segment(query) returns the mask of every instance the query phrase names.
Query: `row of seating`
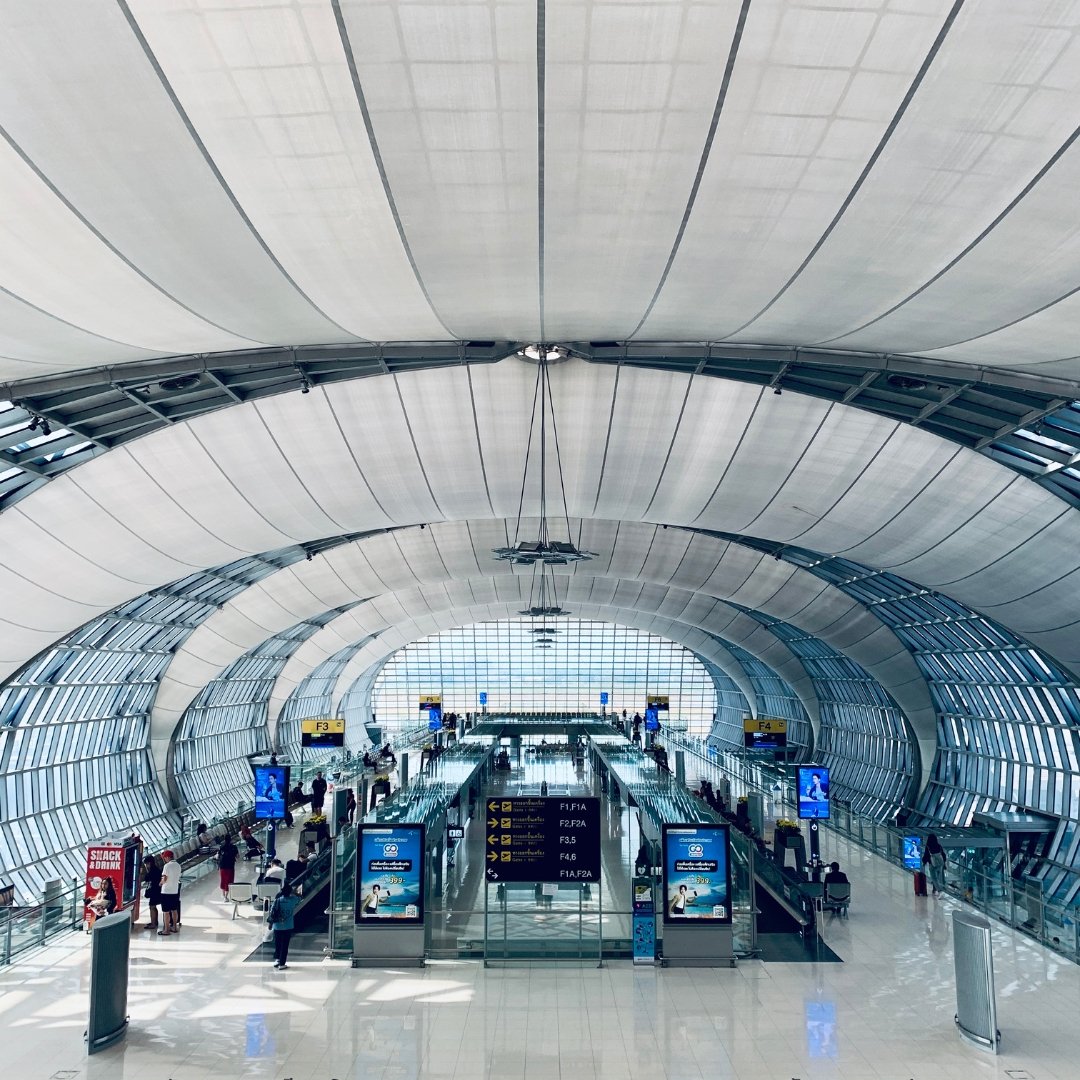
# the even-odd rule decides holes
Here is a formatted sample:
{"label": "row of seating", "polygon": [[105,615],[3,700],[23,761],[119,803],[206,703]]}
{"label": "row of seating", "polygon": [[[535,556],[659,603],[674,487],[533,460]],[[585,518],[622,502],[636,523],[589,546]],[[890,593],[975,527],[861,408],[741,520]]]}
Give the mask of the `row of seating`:
{"label": "row of seating", "polygon": [[811,882],[805,882],[800,886],[802,894],[810,900],[820,901],[822,911],[830,911],[846,917],[851,900],[851,887],[850,882],[835,882],[831,883]]}
{"label": "row of seating", "polygon": [[281,888],[280,882],[274,881],[255,884],[249,882],[234,882],[229,887],[226,899],[234,904],[232,919],[235,920],[241,903],[252,903],[256,901],[261,902],[261,910],[265,913]]}
{"label": "row of seating", "polygon": [[[174,854],[182,869],[186,870],[204,861],[215,853],[216,847],[208,848],[203,847],[195,836],[181,841],[173,847]],[[254,811],[252,810],[225,819],[208,826],[207,831],[217,845],[227,835],[235,838],[244,824],[251,825],[254,820]]]}

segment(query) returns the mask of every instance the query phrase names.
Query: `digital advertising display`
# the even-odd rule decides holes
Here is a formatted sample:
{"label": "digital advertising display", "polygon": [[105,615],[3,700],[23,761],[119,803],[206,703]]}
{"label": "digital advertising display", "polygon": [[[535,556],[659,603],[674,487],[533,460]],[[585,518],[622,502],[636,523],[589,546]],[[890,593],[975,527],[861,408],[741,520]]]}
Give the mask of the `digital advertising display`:
{"label": "digital advertising display", "polygon": [[139,885],[143,843],[136,838],[125,837],[103,840],[90,844],[87,849],[84,891],[84,918],[90,928],[96,920],[131,906],[137,919],[139,911]]}
{"label": "digital advertising display", "polygon": [[830,815],[829,792],[829,769],[824,766],[797,766],[798,815],[800,819],[828,819]]}
{"label": "digital advertising display", "polygon": [[355,922],[361,924],[417,925],[423,923],[424,849],[424,826],[415,824],[381,825],[365,824],[360,826],[356,897]]}
{"label": "digital advertising display", "polygon": [[699,923],[727,924],[732,922],[729,834],[727,825],[701,824],[683,825],[663,824],[663,859],[664,923],[682,923],[693,920]]}
{"label": "digital advertising display", "polygon": [[435,705],[429,707],[427,714],[428,722],[428,730],[434,732],[442,730],[443,726],[441,706]]}
{"label": "digital advertising display", "polygon": [[916,871],[920,870],[922,866],[922,838],[916,835],[904,835],[902,839],[902,858],[905,868]]}
{"label": "digital advertising display", "polygon": [[255,765],[254,770],[255,797],[254,802],[256,820],[278,820],[285,818],[286,802],[289,789],[289,766]]}
{"label": "digital advertising display", "polygon": [[645,715],[645,730],[654,732],[659,730],[659,721],[658,712],[655,706],[650,705],[646,710]]}

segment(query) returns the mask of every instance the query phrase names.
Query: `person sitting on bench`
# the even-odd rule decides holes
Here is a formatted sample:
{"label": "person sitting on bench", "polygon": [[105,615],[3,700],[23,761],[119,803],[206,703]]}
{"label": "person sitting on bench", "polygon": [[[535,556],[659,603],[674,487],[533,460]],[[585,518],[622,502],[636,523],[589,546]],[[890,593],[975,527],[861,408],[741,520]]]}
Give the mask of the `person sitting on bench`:
{"label": "person sitting on bench", "polygon": [[829,869],[824,878],[824,884],[827,886],[831,884],[850,884],[849,880],[846,874],[841,871],[839,863],[835,861],[830,864]]}

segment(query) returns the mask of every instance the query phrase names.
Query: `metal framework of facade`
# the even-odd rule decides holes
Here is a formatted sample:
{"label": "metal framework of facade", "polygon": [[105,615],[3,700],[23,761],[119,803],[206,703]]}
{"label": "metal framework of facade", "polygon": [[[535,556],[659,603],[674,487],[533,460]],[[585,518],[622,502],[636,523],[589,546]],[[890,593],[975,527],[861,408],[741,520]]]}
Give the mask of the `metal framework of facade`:
{"label": "metal framework of facade", "polygon": [[[1080,889],[1080,769],[1074,755],[1080,652],[1080,366],[1076,345],[1080,226],[1075,5],[1038,0],[922,0],[917,5],[622,3],[462,3],[163,4],[148,0],[52,0],[0,12],[0,245],[0,869],[36,889],[44,865],[67,877],[88,834],[133,824],[152,842],[181,799],[225,806],[240,775],[216,770],[212,755],[294,740],[299,711],[320,705],[369,711],[372,680],[394,650],[446,628],[521,611],[524,580],[489,558],[517,516],[536,517],[541,497],[523,482],[535,370],[515,358],[522,345],[563,344],[550,380],[573,542],[598,558],[559,573],[560,594],[580,615],[676,640],[717,671],[718,713],[785,709],[834,759],[854,802],[886,814],[919,776],[919,820],[956,823],[985,808],[1040,810],[1062,822],[1039,875],[1059,899]],[[193,768],[187,794],[170,774],[169,752]]]}

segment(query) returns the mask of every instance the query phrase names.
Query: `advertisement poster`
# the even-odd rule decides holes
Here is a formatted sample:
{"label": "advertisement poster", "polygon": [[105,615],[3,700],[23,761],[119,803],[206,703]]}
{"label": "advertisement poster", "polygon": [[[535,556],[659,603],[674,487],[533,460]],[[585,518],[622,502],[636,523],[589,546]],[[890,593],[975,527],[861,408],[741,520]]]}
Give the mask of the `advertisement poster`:
{"label": "advertisement poster", "polygon": [[128,843],[102,841],[88,846],[84,892],[84,919],[91,928],[96,919],[134,905],[133,918],[138,918],[139,876],[142,847],[140,842]]}
{"label": "advertisement poster", "polygon": [[732,919],[728,826],[711,824],[679,825],[664,824],[663,829],[663,857],[664,923],[679,923],[694,920],[701,923],[730,923]]}
{"label": "advertisement poster", "polygon": [[255,796],[254,801],[256,820],[278,820],[284,818],[289,785],[289,766],[256,765],[254,769]]}
{"label": "advertisement poster", "polygon": [[798,815],[800,819],[828,819],[830,815],[829,794],[829,769],[826,767],[816,766],[798,766],[797,771]]}
{"label": "advertisement poster", "polygon": [[917,871],[922,868],[922,844],[921,837],[914,835],[902,836],[902,857],[905,868]]}
{"label": "advertisement poster", "polygon": [[357,924],[375,922],[401,924],[419,924],[423,922],[424,856],[424,827],[416,824],[401,824],[393,826],[364,825],[360,827],[355,920]]}

